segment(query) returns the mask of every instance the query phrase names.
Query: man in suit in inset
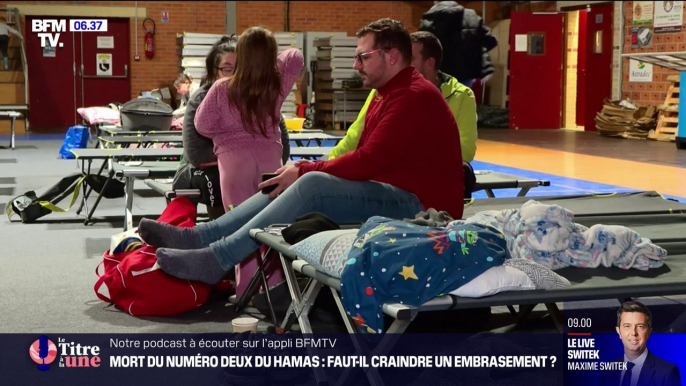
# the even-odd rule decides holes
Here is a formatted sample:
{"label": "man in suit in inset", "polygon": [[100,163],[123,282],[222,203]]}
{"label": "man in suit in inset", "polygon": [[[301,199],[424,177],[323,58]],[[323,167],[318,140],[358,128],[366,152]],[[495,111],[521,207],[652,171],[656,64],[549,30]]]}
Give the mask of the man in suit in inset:
{"label": "man in suit in inset", "polygon": [[600,385],[617,386],[681,386],[679,369],[676,365],[658,358],[647,349],[646,345],[652,331],[652,316],[650,312],[641,302],[624,302],[617,313],[617,325],[616,330],[624,345],[624,356],[616,359],[612,362],[626,362],[625,370],[607,371],[601,372]]}

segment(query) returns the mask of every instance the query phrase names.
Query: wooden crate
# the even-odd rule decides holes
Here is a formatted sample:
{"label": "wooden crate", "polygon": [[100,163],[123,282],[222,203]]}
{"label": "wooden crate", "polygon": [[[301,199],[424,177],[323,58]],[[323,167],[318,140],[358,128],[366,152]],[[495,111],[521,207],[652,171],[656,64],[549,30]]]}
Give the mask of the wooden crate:
{"label": "wooden crate", "polygon": [[659,135],[667,135],[672,142],[677,132],[678,124],[679,95],[680,89],[680,79],[678,75],[672,75],[667,78],[671,83],[668,89],[664,104],[658,107],[659,111],[657,125],[655,133]]}

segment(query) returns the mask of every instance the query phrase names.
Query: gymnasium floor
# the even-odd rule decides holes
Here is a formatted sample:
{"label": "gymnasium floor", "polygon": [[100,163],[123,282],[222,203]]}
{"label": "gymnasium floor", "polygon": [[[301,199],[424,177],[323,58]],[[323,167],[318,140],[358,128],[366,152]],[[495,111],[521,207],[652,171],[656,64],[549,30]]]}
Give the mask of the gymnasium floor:
{"label": "gymnasium floor", "polygon": [[[656,190],[664,196],[682,201],[686,201],[686,179],[684,174],[686,167],[686,151],[679,151],[673,142],[621,139],[600,137],[595,132],[582,132],[567,130],[530,130],[480,129],[476,157],[472,164],[475,170],[490,170],[525,177],[542,179],[551,181],[551,186],[532,190],[526,195],[531,196],[618,192],[645,190]],[[17,140],[20,147],[22,142],[60,140],[64,137],[60,134],[18,134]],[[505,189],[496,191],[496,197],[515,197],[518,189]],[[9,136],[0,134],[0,149],[9,143]],[[477,192],[474,198],[486,198],[485,192]],[[324,146],[334,146],[325,140]]]}
{"label": "gymnasium floor", "polygon": [[[0,310],[0,332],[13,333],[45,331],[50,332],[164,333],[183,332],[193,333],[229,331],[231,320],[237,315],[223,297],[199,309],[177,317],[161,318],[136,318],[108,306],[94,296],[93,287],[96,277],[93,271],[100,261],[112,235],[122,231],[123,200],[102,200],[95,215],[96,223],[86,227],[73,209],[66,213],[53,213],[35,224],[22,224],[16,220],[10,222],[4,216],[0,222],[0,267]],[[622,192],[642,190],[653,190],[684,202],[686,197],[686,151],[677,150],[674,143],[603,138],[596,134],[558,130],[523,131],[484,129],[479,132],[477,156],[473,164],[476,170],[490,170],[551,181],[551,186],[532,189],[527,196]],[[77,170],[74,160],[59,160],[57,155],[64,135],[21,134],[17,135],[17,150],[6,149],[9,142],[8,135],[0,136],[0,211],[14,197],[28,190],[44,187]],[[135,185],[134,209],[135,223],[142,217],[155,218],[164,208],[164,200],[140,182]],[[668,298],[644,299],[657,317],[657,332],[686,309],[682,295]],[[611,323],[617,306],[617,301],[564,303],[565,315],[592,313]],[[540,317],[522,328],[526,331],[555,331],[552,322],[545,317],[545,308],[538,307],[532,315]],[[487,329],[497,328],[512,321],[508,311],[502,307],[494,310]],[[511,197],[517,193],[513,190],[496,190],[497,197]],[[485,197],[485,192],[477,192],[476,199]],[[608,331],[613,331],[613,326],[607,325]]]}
{"label": "gymnasium floor", "polygon": [[[473,166],[475,170],[493,170],[528,177],[551,180],[551,186],[531,190],[527,196],[590,193],[602,193],[644,190],[654,190],[666,197],[686,201],[686,151],[678,150],[673,142],[607,138],[591,133],[560,130],[497,130],[481,129],[479,135],[478,148]],[[503,190],[495,192],[498,197],[514,196],[517,192]],[[481,191],[477,198],[486,197]]]}

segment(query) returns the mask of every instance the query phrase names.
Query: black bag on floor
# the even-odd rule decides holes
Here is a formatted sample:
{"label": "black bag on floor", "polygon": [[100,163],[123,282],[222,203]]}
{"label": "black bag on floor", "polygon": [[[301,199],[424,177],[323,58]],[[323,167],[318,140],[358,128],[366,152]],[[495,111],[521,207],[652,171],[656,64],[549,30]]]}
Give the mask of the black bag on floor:
{"label": "black bag on floor", "polygon": [[90,187],[98,193],[102,193],[103,197],[108,199],[124,197],[125,193],[124,189],[125,185],[124,183],[118,180],[114,179],[110,180],[106,187],[105,186],[107,180],[107,176],[91,174],[91,175],[86,176],[85,180],[89,187]]}
{"label": "black bag on floor", "polygon": [[[61,179],[57,184],[35,191],[29,191],[24,194],[13,199],[6,207],[6,212],[7,216],[10,221],[14,215],[18,215],[22,218],[22,223],[32,223],[36,220],[53,212],[67,212],[75,203],[80,191],[81,186],[84,181],[94,190],[99,193],[103,191],[106,176],[91,175],[85,176],[81,173],[75,173]],[[118,180],[112,179],[103,193],[103,197],[108,198],[116,198],[124,196],[124,184]],[[68,207],[64,210],[56,205],[71,194],[72,199]]]}

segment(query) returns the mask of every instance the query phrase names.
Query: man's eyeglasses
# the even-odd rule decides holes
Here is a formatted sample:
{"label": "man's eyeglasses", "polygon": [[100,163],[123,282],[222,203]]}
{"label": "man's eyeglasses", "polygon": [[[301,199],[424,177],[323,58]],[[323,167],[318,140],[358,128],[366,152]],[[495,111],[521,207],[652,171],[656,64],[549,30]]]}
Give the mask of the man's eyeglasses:
{"label": "man's eyeglasses", "polygon": [[232,67],[218,67],[215,69],[220,70],[223,75],[228,76],[232,75],[234,71],[234,68]]}
{"label": "man's eyeglasses", "polygon": [[361,63],[365,63],[364,62],[368,57],[377,52],[384,50],[384,48],[380,48],[373,50],[369,51],[360,53],[354,56],[354,64],[356,64],[359,60],[360,62]]}

